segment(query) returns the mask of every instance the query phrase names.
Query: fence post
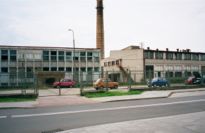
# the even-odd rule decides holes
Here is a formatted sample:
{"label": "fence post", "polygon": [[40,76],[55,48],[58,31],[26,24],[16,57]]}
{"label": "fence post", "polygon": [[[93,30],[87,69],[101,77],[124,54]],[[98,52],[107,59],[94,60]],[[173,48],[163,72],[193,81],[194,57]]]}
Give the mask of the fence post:
{"label": "fence post", "polygon": [[204,81],[205,81],[203,73],[201,75],[201,85],[204,85]]}
{"label": "fence post", "polygon": [[38,81],[35,74],[34,75],[34,88],[35,86],[34,91],[34,93],[37,97],[39,95],[38,88]]}
{"label": "fence post", "polygon": [[83,90],[84,88],[82,84],[82,72],[80,70],[80,79],[79,77],[80,81],[80,95],[83,96],[84,96],[84,91]]}
{"label": "fence post", "polygon": [[59,96],[61,96],[61,88],[62,87],[58,86],[59,92]]}
{"label": "fence post", "polygon": [[108,91],[108,71],[106,71],[106,91]]}
{"label": "fence post", "polygon": [[128,88],[130,91],[131,87],[131,70],[129,70],[128,79]]}

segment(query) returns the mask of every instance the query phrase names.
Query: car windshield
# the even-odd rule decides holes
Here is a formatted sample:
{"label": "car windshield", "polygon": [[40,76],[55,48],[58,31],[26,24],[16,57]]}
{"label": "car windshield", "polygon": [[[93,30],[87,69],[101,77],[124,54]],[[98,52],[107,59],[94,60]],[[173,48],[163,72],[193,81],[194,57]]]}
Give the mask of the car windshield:
{"label": "car windshield", "polygon": [[151,80],[156,81],[158,80],[158,78],[154,78]]}
{"label": "car windshield", "polygon": [[99,79],[95,82],[98,83],[102,80],[100,79]]}
{"label": "car windshield", "polygon": [[71,80],[69,79],[61,79],[60,82],[71,82]]}
{"label": "car windshield", "polygon": [[191,80],[195,77],[189,77],[188,80]]}

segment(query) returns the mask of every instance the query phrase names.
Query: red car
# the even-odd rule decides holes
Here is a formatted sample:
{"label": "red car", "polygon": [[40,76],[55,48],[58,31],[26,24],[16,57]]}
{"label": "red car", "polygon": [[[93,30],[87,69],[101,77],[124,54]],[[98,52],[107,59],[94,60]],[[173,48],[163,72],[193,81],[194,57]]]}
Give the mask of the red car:
{"label": "red car", "polygon": [[73,87],[75,85],[75,81],[74,81],[70,79],[63,79],[59,82],[55,82],[53,83],[53,87]]}
{"label": "red car", "polygon": [[192,76],[188,78],[185,82],[187,84],[200,84],[201,82],[201,78],[197,78],[194,76]]}

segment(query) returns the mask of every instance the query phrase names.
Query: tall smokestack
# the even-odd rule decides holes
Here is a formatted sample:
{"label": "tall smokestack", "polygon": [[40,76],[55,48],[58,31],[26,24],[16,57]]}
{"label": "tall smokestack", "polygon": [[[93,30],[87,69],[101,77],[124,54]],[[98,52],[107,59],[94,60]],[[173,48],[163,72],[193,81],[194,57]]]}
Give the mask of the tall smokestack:
{"label": "tall smokestack", "polygon": [[96,35],[96,48],[99,48],[101,53],[101,59],[105,58],[104,57],[104,30],[103,15],[103,0],[97,0],[97,8],[96,6],[97,12],[97,20]]}

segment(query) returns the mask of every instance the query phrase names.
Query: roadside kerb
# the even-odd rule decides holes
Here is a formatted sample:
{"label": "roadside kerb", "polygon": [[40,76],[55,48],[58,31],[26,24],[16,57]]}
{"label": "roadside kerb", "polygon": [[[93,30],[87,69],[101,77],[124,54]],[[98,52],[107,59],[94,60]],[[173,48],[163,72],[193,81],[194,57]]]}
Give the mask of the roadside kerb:
{"label": "roadside kerb", "polygon": [[[172,90],[154,91],[146,91],[139,95],[135,95],[119,96],[108,97],[94,98],[86,98],[87,99],[93,101],[92,103],[97,102],[111,102],[118,101],[135,100],[146,99],[163,98],[167,98],[174,94],[175,93],[192,92],[201,91],[205,91],[205,88],[201,88],[197,89],[192,89],[176,90]],[[14,102],[0,103],[0,108],[29,108],[38,107],[39,101],[37,100],[38,101],[24,102]],[[59,98],[61,99],[65,96],[52,96],[49,98],[53,98],[52,97],[57,99]],[[46,105],[53,106],[50,104],[48,103],[44,105]],[[66,96],[72,98],[71,94],[70,96]],[[48,102],[53,100],[46,100]],[[60,104],[60,106],[63,106],[63,104]],[[81,99],[82,103],[83,105],[83,101]],[[52,105],[54,106],[56,106],[57,105]],[[85,97],[83,97],[84,99],[85,99]],[[45,96],[41,97],[42,98]],[[74,104],[76,103],[71,103]],[[75,95],[74,93],[73,95]],[[46,96],[45,98],[47,98]],[[66,103],[65,105],[67,105]]]}
{"label": "roadside kerb", "polygon": [[131,95],[121,96],[105,97],[96,98],[92,98],[90,99],[95,100],[99,102],[109,102],[120,101],[133,100],[148,99],[163,98],[167,98],[174,94],[175,93],[192,92],[201,91],[205,91],[205,88],[200,88],[198,89],[193,89],[177,90],[171,90],[155,91],[146,91],[139,95]]}

